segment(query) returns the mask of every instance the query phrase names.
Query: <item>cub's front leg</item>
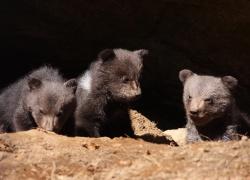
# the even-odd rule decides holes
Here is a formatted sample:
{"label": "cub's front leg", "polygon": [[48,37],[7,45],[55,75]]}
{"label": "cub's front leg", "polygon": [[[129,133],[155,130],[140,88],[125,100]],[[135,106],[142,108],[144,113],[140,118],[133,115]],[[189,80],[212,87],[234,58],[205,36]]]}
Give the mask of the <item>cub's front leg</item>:
{"label": "cub's front leg", "polygon": [[186,126],[187,132],[186,142],[188,143],[192,143],[197,142],[202,140],[202,139],[197,130],[195,125],[194,124],[192,120],[188,119]]}

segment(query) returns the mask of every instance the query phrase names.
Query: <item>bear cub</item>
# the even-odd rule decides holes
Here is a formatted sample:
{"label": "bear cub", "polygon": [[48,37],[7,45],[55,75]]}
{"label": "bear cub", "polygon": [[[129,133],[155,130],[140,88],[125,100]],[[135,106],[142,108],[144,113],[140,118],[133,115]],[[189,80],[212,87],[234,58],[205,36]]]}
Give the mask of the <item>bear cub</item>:
{"label": "bear cub", "polygon": [[[201,140],[221,140],[225,141],[230,140],[237,140],[240,138],[240,134],[244,134],[249,132],[243,132],[243,128],[248,124],[249,126],[249,119],[245,114],[241,113],[236,104],[234,93],[236,89],[238,83],[237,79],[231,76],[217,77],[212,76],[198,75],[189,70],[185,69],[179,72],[179,80],[183,83],[184,87],[183,96],[183,101],[186,112],[187,120],[186,129],[187,127],[187,142],[193,142]],[[249,129],[249,127],[245,129]]]}
{"label": "bear cub", "polygon": [[141,50],[131,51],[123,49],[105,49],[99,53],[96,61],[92,63],[87,71],[79,78],[78,83],[79,85],[76,92],[77,100],[77,107],[75,112],[76,128],[76,135],[81,136],[86,136],[95,137],[106,136],[113,137],[125,135],[125,134],[133,136],[133,132],[128,114],[128,103],[134,100],[141,95],[141,90],[139,80],[141,74],[143,63],[143,56],[147,54],[147,50]]}
{"label": "bear cub", "polygon": [[3,90],[0,96],[0,132],[12,132],[28,130],[37,127],[42,128],[49,131],[53,131],[57,133],[60,133],[69,117],[72,116],[76,106],[75,92],[77,85],[76,79],[72,79],[66,82],[62,77],[57,70],[50,67],[44,66],[32,72],[23,78],[19,80],[15,83]]}

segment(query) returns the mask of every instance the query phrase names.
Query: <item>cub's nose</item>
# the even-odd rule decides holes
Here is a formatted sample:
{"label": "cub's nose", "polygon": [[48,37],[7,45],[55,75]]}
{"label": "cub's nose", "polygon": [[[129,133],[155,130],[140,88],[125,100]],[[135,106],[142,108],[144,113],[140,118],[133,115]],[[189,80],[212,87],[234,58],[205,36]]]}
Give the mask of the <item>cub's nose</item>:
{"label": "cub's nose", "polygon": [[135,92],[134,96],[136,99],[140,97],[141,97],[141,88],[139,86]]}
{"label": "cub's nose", "polygon": [[140,98],[141,96],[141,94],[138,94],[134,96],[135,101],[136,100]]}
{"label": "cub's nose", "polygon": [[198,110],[191,110],[190,113],[192,116],[197,116],[199,112]]}
{"label": "cub's nose", "polygon": [[141,88],[139,86],[136,93],[136,96],[141,96]]}

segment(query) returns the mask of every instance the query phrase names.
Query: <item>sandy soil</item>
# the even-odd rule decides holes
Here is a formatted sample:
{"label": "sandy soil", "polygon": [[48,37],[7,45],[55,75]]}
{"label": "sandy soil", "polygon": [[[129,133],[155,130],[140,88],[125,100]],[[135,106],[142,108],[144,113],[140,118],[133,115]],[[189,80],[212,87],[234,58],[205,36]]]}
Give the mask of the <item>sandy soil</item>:
{"label": "sandy soil", "polygon": [[[32,130],[24,132],[0,134],[0,179],[93,179],[175,179],[250,179],[250,140],[245,138],[237,142],[205,142],[188,145],[183,144],[179,146],[174,146],[173,141],[166,136],[166,145],[163,141],[154,143],[140,139],[124,138],[117,138],[111,139],[106,137],[100,138],[68,137],[40,130]],[[158,131],[153,137],[162,136],[163,133],[156,129],[153,122],[150,132],[138,132],[138,137]],[[147,120],[133,110],[131,116],[135,116],[142,126],[141,119]],[[144,130],[148,128],[145,125]],[[136,125],[135,128],[141,127]],[[183,129],[179,131],[183,133]],[[185,137],[182,135],[178,137]]]}

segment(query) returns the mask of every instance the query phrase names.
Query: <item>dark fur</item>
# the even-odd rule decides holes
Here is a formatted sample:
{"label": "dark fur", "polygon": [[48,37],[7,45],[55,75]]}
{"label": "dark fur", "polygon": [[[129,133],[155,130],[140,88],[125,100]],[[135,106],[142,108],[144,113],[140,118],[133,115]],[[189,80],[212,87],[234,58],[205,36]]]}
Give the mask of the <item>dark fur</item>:
{"label": "dark fur", "polygon": [[183,100],[186,112],[187,120],[186,128],[187,128],[187,142],[193,142],[201,140],[237,140],[240,138],[239,134],[245,134],[249,132],[249,126],[245,125],[249,123],[249,119],[246,114],[241,113],[237,106],[235,101],[234,92],[237,86],[237,79],[231,76],[225,76],[220,78],[211,76],[203,76],[195,74],[189,70],[182,70],[179,74],[179,79],[183,82],[184,86],[183,96]]}
{"label": "dark fur", "polygon": [[[126,134],[129,135],[134,135],[131,126],[128,114],[128,107],[127,103],[133,100],[141,94],[139,79],[142,67],[142,58],[147,52],[146,50],[130,51],[122,49],[108,49],[100,52],[96,61],[92,63],[88,71],[79,80],[79,85],[77,89],[77,106],[75,114],[76,124],[76,134],[82,136],[89,136],[93,137],[106,136],[112,137]],[[88,89],[82,86],[82,79],[88,75],[91,77],[91,89]]]}
{"label": "dark fur", "polygon": [[3,90],[0,96],[0,132],[11,132],[27,130],[37,127],[40,127],[51,131],[60,132],[64,125],[67,120],[73,112],[76,106],[75,94],[76,86],[76,80],[73,79],[66,82],[58,72],[58,71],[52,68],[44,66],[32,72],[28,75]]}

